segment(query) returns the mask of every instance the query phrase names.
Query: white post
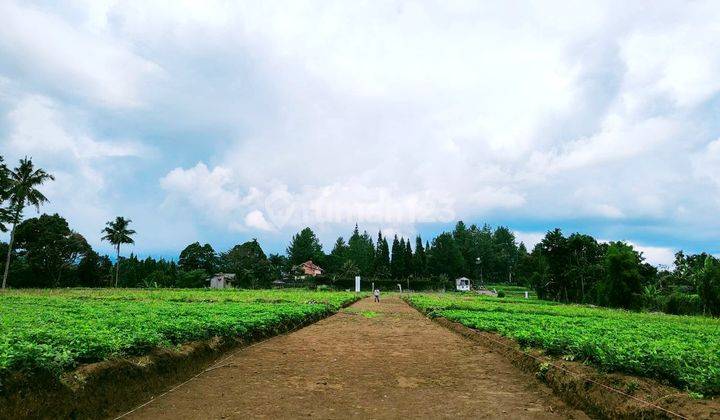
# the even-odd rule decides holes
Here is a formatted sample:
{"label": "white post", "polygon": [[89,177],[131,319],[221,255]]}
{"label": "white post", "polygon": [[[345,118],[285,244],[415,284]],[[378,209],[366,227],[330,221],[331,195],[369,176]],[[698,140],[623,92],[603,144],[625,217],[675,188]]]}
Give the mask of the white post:
{"label": "white post", "polygon": [[397,285],[398,285],[400,292],[401,294],[402,292],[402,288],[401,284],[398,283]]}
{"label": "white post", "polygon": [[525,298],[525,299],[529,299],[529,292],[527,291],[524,292]]}
{"label": "white post", "polygon": [[359,276],[355,276],[355,292],[360,292],[360,283],[361,277]]}

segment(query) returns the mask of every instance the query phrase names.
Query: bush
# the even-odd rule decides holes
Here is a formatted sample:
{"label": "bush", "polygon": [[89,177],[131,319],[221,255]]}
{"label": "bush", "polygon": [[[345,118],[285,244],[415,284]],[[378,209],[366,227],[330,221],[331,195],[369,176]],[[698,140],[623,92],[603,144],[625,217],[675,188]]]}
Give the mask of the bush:
{"label": "bush", "polygon": [[160,270],[156,270],[151,273],[142,280],[141,285],[142,287],[147,288],[167,287],[172,286],[172,277],[168,274]]}
{"label": "bush", "polygon": [[503,298],[507,295],[506,294],[504,290],[501,290],[497,293],[497,297],[499,298]]}
{"label": "bush", "polygon": [[197,270],[186,271],[182,271],[179,273],[176,286],[182,288],[201,288],[207,286],[206,281],[209,276],[205,270],[201,269],[195,269]]}
{"label": "bush", "polygon": [[674,292],[666,297],[664,307],[664,312],[671,314],[682,315],[686,315],[701,314],[703,311],[703,305],[699,296],[694,294],[689,294],[678,292]]}

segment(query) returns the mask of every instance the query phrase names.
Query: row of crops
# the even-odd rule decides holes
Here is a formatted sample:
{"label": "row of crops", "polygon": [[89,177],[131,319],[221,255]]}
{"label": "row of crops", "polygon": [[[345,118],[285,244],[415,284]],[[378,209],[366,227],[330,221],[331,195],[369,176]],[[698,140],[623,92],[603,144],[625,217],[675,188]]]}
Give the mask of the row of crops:
{"label": "row of crops", "polygon": [[605,371],[616,371],[654,378],[693,392],[709,395],[720,395],[720,319],[692,316],[678,316],[655,313],[639,313],[577,305],[568,305],[545,301],[508,298],[504,299],[463,295],[426,295],[410,295],[407,301],[433,316],[440,316],[478,330],[495,332],[514,339],[522,346],[543,349],[549,354],[590,363]]}
{"label": "row of crops", "polygon": [[164,290],[150,291],[117,289],[109,290],[58,289],[54,290],[13,291],[0,294],[0,372],[45,370],[58,374],[79,364],[121,357],[144,354],[151,350],[214,337],[233,337],[249,339],[260,336],[270,335],[307,320],[329,314],[358,298],[357,294],[344,292],[197,290]]}

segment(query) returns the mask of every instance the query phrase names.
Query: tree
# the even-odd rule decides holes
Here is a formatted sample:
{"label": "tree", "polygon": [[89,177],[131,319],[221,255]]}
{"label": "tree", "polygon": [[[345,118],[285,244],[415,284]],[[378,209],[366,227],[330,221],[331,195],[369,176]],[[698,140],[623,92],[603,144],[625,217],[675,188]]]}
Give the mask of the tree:
{"label": "tree", "polygon": [[332,250],[327,258],[326,267],[327,272],[332,273],[340,273],[342,266],[348,261],[349,255],[349,248],[345,241],[343,237],[339,237],[336,241],[334,246]]}
{"label": "tree", "polygon": [[413,255],[410,243],[410,238],[405,242],[404,263],[404,267],[405,277],[409,277],[413,275],[414,270],[413,269]]}
{"label": "tree", "polygon": [[339,271],[339,278],[345,280],[350,280],[355,278],[355,276],[360,275],[360,270],[355,263],[351,260],[346,260],[342,266]]}
{"label": "tree", "polygon": [[568,253],[567,240],[562,233],[561,229],[556,229],[549,231],[539,245],[538,251],[542,254],[547,269],[544,273],[544,283],[535,285],[544,289],[541,291],[536,289],[537,293],[551,299],[568,302],[568,285],[566,279],[566,272],[568,264]]}
{"label": "tree", "polygon": [[201,245],[198,241],[189,245],[179,254],[178,264],[183,271],[191,271],[200,269],[205,271],[207,274],[211,274],[215,272],[218,264],[218,258],[217,254],[210,244]]}
{"label": "tree", "polygon": [[4,159],[0,155],[0,232],[6,232],[7,228],[6,223],[10,223],[12,220],[10,209],[5,207],[5,201],[9,199],[11,190],[10,175],[10,171],[4,163]]}
{"label": "tree", "polygon": [[378,236],[376,250],[373,265],[374,263],[373,274],[374,276],[381,279],[386,279],[390,277],[390,252],[388,243],[386,238],[382,236],[382,232],[378,230]]}
{"label": "tree", "polygon": [[290,246],[287,248],[287,252],[291,266],[295,266],[307,261],[311,260],[320,266],[324,261],[324,254],[322,250],[322,246],[314,232],[309,227],[305,227],[301,232],[293,236]]}
{"label": "tree", "polygon": [[134,241],[131,236],[137,232],[128,228],[132,220],[122,217],[118,217],[113,221],[107,222],[106,226],[101,233],[105,233],[101,240],[110,242],[116,249],[115,286],[116,288],[118,284],[120,261],[120,246],[123,244],[134,244]]}
{"label": "tree", "polygon": [[599,287],[598,303],[605,306],[628,308],[632,308],[642,291],[642,277],[640,272],[641,256],[634,250],[632,246],[623,242],[611,242],[607,249],[604,260],[605,276]]}
{"label": "tree", "polygon": [[416,244],[415,253],[413,256],[413,270],[414,274],[418,277],[424,277],[427,273],[426,262],[426,257],[425,248],[423,245],[421,237],[417,235],[416,240]]}
{"label": "tree", "polygon": [[697,281],[699,295],[703,305],[704,313],[716,316],[720,315],[720,261],[711,256],[706,256],[704,263],[703,268],[699,271]]}
{"label": "tree", "polygon": [[453,238],[465,261],[465,266],[462,271],[462,275],[466,275],[470,276],[474,270],[473,266],[476,258],[477,250],[473,245],[472,237],[474,232],[468,230],[463,221],[458,221],[452,233]]}
{"label": "tree", "polygon": [[485,224],[482,228],[472,225],[470,229],[470,240],[471,252],[467,253],[471,260],[466,262],[466,266],[471,265],[472,267],[465,268],[471,273],[475,273],[475,277],[480,279],[480,283],[484,284],[487,276],[490,276],[491,280],[494,273],[495,262],[496,258],[494,250],[494,242],[492,236],[492,231],[489,225]]}
{"label": "tree", "polygon": [[604,246],[600,244],[591,236],[577,233],[573,233],[567,239],[567,264],[566,273],[569,292],[569,300],[573,302],[586,302],[594,296],[597,283],[601,280],[603,272],[602,264],[605,251]]}
{"label": "tree", "polygon": [[77,273],[78,285],[85,287],[101,287],[109,284],[112,280],[112,263],[106,255],[101,256],[93,250],[89,250],[80,261],[77,267]]}
{"label": "tree", "polygon": [[80,262],[81,258],[91,252],[90,246],[82,236],[70,229],[66,220],[55,213],[51,216],[44,214],[37,218],[27,219],[17,226],[15,238],[17,249],[22,250],[18,253],[23,255],[31,270],[40,278],[49,280],[48,286],[57,287],[61,285],[61,278],[63,273]]}
{"label": "tree", "polygon": [[183,271],[179,273],[176,283],[176,286],[182,288],[201,288],[205,286],[207,278],[207,274],[206,270],[202,269],[195,269],[188,271]]}
{"label": "tree", "polygon": [[518,252],[514,234],[507,227],[499,226],[494,232],[492,237],[493,241],[493,246],[496,257],[496,263],[494,271],[497,279],[502,282],[512,283],[514,271],[516,267]]}
{"label": "tree", "polygon": [[403,269],[404,259],[402,255],[404,254],[404,247],[405,246],[401,247],[400,242],[396,234],[392,243],[390,268],[392,279],[401,279],[403,274]]}
{"label": "tree", "polygon": [[235,273],[237,281],[241,286],[251,288],[264,288],[269,287],[272,280],[272,267],[261,247],[256,239],[235,246],[221,257],[223,270],[228,272]]}
{"label": "tree", "polygon": [[442,233],[432,241],[432,250],[428,255],[428,271],[435,276],[446,275],[449,279],[454,279],[462,275],[465,265],[463,256],[453,237],[450,233]]}
{"label": "tree", "polygon": [[12,226],[4,270],[2,285],[2,289],[6,288],[9,269],[15,238],[15,230],[22,217],[22,213],[25,207],[29,205],[34,206],[38,212],[41,205],[48,201],[46,197],[37,189],[48,180],[54,180],[54,177],[41,168],[36,169],[29,158],[20,159],[19,166],[6,173],[7,180],[3,181],[6,185],[4,194],[9,202],[9,207],[4,213],[9,215],[9,222]]}
{"label": "tree", "polygon": [[375,252],[375,248],[371,236],[365,231],[361,236],[356,223],[353,233],[348,241],[348,258],[353,261],[360,271],[360,275],[367,276],[372,275],[373,261]]}
{"label": "tree", "polygon": [[268,260],[271,266],[271,271],[273,278],[279,279],[284,278],[286,274],[290,269],[288,259],[286,256],[278,254],[268,254]]}

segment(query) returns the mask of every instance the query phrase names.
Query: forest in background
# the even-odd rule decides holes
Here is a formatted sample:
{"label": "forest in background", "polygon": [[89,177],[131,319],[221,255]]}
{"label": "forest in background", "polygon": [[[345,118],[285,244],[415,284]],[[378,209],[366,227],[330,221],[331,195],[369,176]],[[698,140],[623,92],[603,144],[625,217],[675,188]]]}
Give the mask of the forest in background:
{"label": "forest in background", "polygon": [[[681,251],[676,254],[673,267],[656,267],[646,262],[643,255],[625,241],[603,242],[580,232],[565,236],[560,229],[551,230],[529,251],[506,226],[468,225],[459,220],[451,232],[444,232],[429,240],[421,238],[385,237],[380,231],[375,238],[366,231],[360,232],[357,223],[348,238],[338,237],[329,253],[325,251],[315,233],[308,226],[293,236],[284,254],[266,254],[256,239],[239,244],[226,251],[218,252],[209,244],[193,243],[184,248],[176,260],[121,256],[121,245],[134,243],[130,220],[120,217],[108,222],[102,232],[102,239],[112,244],[116,252],[115,261],[95,251],[83,236],[71,229],[66,219],[57,214],[23,218],[24,210],[30,205],[38,210],[47,200],[39,188],[55,178],[25,158],[13,169],[7,168],[0,155],[0,231],[10,231],[10,243],[0,242],[3,279],[2,287],[29,288],[64,287],[207,287],[210,275],[220,272],[235,273],[238,287],[257,289],[272,287],[278,279],[283,285],[348,289],[357,274],[385,290],[396,290],[398,283],[411,290],[454,290],[454,279],[463,276],[472,279],[475,287],[491,284],[521,285],[533,289],[540,299],[640,310],[662,311],[675,314],[693,314],[720,315],[720,259],[706,253],[687,255]],[[323,276],[309,277],[300,275],[298,265],[309,260],[323,268]]]}

